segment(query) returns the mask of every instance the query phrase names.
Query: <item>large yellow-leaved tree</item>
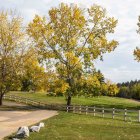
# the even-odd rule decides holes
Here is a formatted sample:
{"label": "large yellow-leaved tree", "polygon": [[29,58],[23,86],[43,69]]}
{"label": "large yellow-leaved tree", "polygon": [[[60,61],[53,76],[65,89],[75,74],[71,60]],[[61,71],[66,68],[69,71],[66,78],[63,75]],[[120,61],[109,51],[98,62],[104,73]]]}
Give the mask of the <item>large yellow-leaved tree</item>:
{"label": "large yellow-leaved tree", "polygon": [[10,11],[0,11],[0,105],[2,105],[2,101],[4,94],[10,91],[11,87],[18,83],[18,79],[19,75],[21,75],[22,56],[24,52],[24,50],[23,45],[25,48],[24,39],[25,35],[22,26],[22,18],[15,14],[17,13]]}
{"label": "large yellow-leaved tree", "polygon": [[108,40],[107,35],[113,33],[116,26],[117,22],[114,17],[108,17],[106,13],[106,9],[103,8],[97,5],[94,5],[87,9],[83,9],[74,4],[69,5],[62,3],[58,6],[60,7],[52,8],[49,12],[49,18],[41,17],[37,14],[28,27],[28,34],[34,39],[35,45],[43,59],[52,64],[58,74],[58,77],[63,80],[67,83],[67,105],[71,105],[71,99],[73,92],[73,85],[76,79],[80,79],[82,73],[85,73],[94,67],[94,60],[98,58],[102,59],[103,54],[114,50],[118,44],[118,42],[114,40]]}

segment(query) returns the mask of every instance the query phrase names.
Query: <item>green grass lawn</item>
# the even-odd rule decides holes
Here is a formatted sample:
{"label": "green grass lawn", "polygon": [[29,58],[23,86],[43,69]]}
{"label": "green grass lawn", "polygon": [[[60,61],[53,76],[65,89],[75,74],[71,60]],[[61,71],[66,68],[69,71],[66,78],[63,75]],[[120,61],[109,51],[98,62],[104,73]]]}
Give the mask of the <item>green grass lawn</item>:
{"label": "green grass lawn", "polygon": [[94,117],[89,115],[81,115],[63,112],[59,112],[61,113],[59,115],[44,121],[45,125],[45,128],[42,128],[40,132],[38,133],[31,133],[29,138],[26,139],[29,140],[139,140],[140,138],[140,132],[139,134],[140,127],[140,123],[134,123],[121,121],[103,118]]}
{"label": "green grass lawn", "polygon": [[[46,125],[44,129],[43,127],[39,133],[31,133],[30,137],[26,139],[29,140],[139,140],[140,138],[140,132],[139,134],[140,127],[140,123],[136,122],[132,122],[128,118],[126,122],[118,119],[112,119],[106,118],[107,113],[106,115],[105,113],[105,118],[99,117],[93,117],[93,115],[77,114],[63,112],[59,112],[59,115],[44,121]],[[113,108],[113,107],[118,108],[136,109],[136,110],[140,109],[140,102],[128,99],[113,97],[102,96],[100,97],[87,98],[81,97],[73,97],[72,100],[72,104],[94,106],[101,106]],[[65,98],[63,97],[49,97],[42,93],[31,93],[13,92],[8,93],[11,94],[22,97],[32,99],[49,104],[66,104]]]}
{"label": "green grass lawn", "polygon": [[[73,97],[72,100],[72,104],[75,105],[80,105],[95,106],[93,105],[98,106],[102,106],[112,108],[118,108],[125,109],[123,108],[132,109],[140,109],[140,102],[129,99],[120,98],[114,97],[101,96],[99,97],[88,98],[82,97]],[[35,93],[19,92],[12,92],[8,93],[10,94],[22,97],[33,99],[38,101],[43,102],[47,104],[64,104],[62,105],[66,104],[66,102],[65,97],[49,97],[45,95],[47,94],[43,93]]]}

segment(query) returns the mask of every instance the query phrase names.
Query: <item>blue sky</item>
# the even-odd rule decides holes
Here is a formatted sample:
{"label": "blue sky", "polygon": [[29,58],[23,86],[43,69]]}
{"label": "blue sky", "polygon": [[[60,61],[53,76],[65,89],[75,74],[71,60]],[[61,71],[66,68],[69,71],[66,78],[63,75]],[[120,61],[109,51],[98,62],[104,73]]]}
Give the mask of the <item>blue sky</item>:
{"label": "blue sky", "polygon": [[119,46],[114,50],[116,51],[104,55],[104,60],[103,62],[96,60],[95,63],[97,69],[100,69],[105,76],[105,78],[109,79],[114,82],[123,82],[129,80],[131,80],[140,79],[140,63],[139,63],[134,60],[133,51],[136,46],[140,46],[140,36],[136,32],[137,29],[138,15],[140,15],[140,0],[77,0],[79,1],[73,0],[0,0],[0,9],[15,9],[23,16],[25,24],[32,20],[35,14],[46,15],[48,11],[51,7],[58,6],[58,4],[62,2],[67,3],[75,3],[84,8],[89,7],[93,4],[97,4],[107,9],[107,12],[109,16],[114,16],[118,21],[119,22],[116,29],[114,34],[110,36],[112,37],[111,38],[115,39],[119,42]]}

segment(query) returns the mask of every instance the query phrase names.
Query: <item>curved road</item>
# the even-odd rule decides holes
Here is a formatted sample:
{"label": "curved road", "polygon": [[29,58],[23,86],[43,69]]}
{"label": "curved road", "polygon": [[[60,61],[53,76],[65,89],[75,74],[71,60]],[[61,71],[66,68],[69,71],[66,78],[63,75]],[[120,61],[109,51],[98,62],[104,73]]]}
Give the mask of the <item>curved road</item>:
{"label": "curved road", "polygon": [[[10,110],[6,111],[0,111],[0,140],[2,140],[4,137],[9,135],[17,131],[17,129],[21,126],[29,126],[36,123],[40,122],[42,120],[47,119],[53,116],[58,115],[57,111],[39,110],[34,110],[28,111],[30,110],[19,111]],[[28,107],[28,106],[15,103],[9,102],[4,102],[4,106],[8,106],[21,107]]]}

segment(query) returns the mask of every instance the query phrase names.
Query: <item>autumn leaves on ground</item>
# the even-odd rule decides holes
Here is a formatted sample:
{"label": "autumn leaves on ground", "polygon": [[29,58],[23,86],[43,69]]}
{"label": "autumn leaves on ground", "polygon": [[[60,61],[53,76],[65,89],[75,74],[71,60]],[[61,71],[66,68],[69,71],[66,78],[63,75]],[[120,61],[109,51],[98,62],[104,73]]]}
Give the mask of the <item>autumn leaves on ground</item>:
{"label": "autumn leaves on ground", "polygon": [[[95,4],[87,9],[83,9],[74,4],[70,5],[62,3],[57,7],[53,7],[48,13],[49,17],[37,15],[34,18],[27,26],[23,25],[23,20],[16,11],[9,10],[9,11],[4,10],[0,12],[0,105],[2,105],[4,95],[12,92],[9,91],[25,91],[27,94],[14,92],[11,93],[20,96],[25,96],[29,98],[35,98],[39,101],[51,102],[56,103],[62,103],[68,106],[74,103],[77,104],[86,105],[97,104],[101,106],[103,105],[112,107],[116,99],[116,107],[139,109],[139,103],[129,100],[130,102],[125,103],[126,99],[115,98],[106,96],[120,96],[120,90],[125,88],[118,86],[105,78],[101,71],[96,69],[94,62],[98,59],[103,60],[103,55],[110,53],[118,46],[119,42],[115,40],[109,40],[106,36],[113,34],[118,22],[114,17],[107,16],[107,10]],[[49,125],[42,130],[40,134],[34,134],[28,139],[62,139],[66,140],[71,139],[128,139],[139,138],[138,133],[139,124],[122,122],[82,115],[67,114],[61,111],[59,115],[45,122]],[[127,92],[125,97],[130,98],[140,99],[140,83],[138,80],[132,87],[128,87],[130,91]],[[134,57],[139,63],[140,59],[140,49],[137,47],[134,51]],[[129,97],[131,91],[133,91],[133,95]],[[139,17],[138,28],[140,25],[140,19]],[[40,91],[40,95],[35,93]],[[137,32],[139,33],[139,28]]]}

